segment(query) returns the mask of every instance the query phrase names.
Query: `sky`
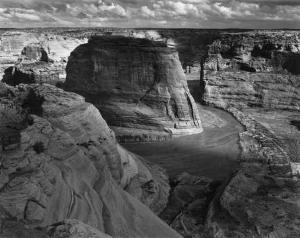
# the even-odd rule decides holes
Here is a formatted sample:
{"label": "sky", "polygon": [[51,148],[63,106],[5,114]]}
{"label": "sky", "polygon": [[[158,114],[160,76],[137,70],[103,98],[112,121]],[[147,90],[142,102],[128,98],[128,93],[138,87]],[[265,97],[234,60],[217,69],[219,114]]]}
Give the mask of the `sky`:
{"label": "sky", "polygon": [[123,27],[136,28],[140,27],[163,28],[249,28],[253,29],[284,28],[300,28],[300,0],[0,0],[0,28],[17,27]]}

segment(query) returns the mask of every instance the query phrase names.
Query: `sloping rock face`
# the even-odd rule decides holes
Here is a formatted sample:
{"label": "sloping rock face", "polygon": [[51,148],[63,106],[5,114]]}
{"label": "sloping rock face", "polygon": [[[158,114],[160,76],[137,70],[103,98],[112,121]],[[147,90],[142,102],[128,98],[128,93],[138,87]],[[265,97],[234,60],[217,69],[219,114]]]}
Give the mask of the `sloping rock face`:
{"label": "sloping rock face", "polygon": [[111,127],[116,133],[119,140],[123,142],[132,141],[146,141],[163,140],[173,135],[197,133],[202,131],[201,122],[197,108],[187,86],[185,76],[178,58],[177,52],[173,49],[160,42],[153,42],[149,40],[120,37],[95,37],[90,39],[88,44],[82,45],[72,52],[67,65],[67,78],[65,84],[66,89],[83,95],[88,101],[93,103],[100,111]]}
{"label": "sloping rock face", "polygon": [[[66,219],[76,219],[85,223],[106,234],[116,237],[181,237],[159,219],[143,202],[157,212],[161,211],[166,204],[169,188],[165,176],[162,171],[142,162],[137,156],[128,152],[117,143],[114,134],[107,125],[96,108],[92,105],[85,102],[84,98],[73,93],[68,93],[51,85],[20,85],[16,87],[5,87],[1,89],[1,104],[8,101],[22,108],[27,114],[27,127],[19,129],[20,140],[16,147],[1,147],[0,190],[0,207],[1,221],[5,226],[6,221],[15,220],[25,223],[27,228],[46,227]],[[1,115],[7,112],[6,107],[1,107]],[[11,110],[10,114],[14,113],[19,114],[19,110]],[[10,123],[7,118],[4,124]],[[69,231],[74,232],[75,227]],[[75,235],[69,237],[79,237]]]}

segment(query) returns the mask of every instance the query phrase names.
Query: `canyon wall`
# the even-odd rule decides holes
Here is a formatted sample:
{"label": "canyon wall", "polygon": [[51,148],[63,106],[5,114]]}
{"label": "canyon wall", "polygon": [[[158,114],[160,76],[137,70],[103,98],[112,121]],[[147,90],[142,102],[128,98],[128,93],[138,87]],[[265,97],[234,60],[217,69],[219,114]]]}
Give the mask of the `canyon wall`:
{"label": "canyon wall", "polygon": [[110,37],[92,37],[88,43],[80,46],[72,52],[67,65],[67,77],[64,88],[82,95],[99,109],[110,126],[116,133],[119,140],[123,142],[138,141],[148,141],[163,140],[174,135],[180,135],[202,132],[202,127],[198,111],[193,98],[190,94],[184,74],[176,50],[168,47],[163,42],[155,42],[145,39],[139,39],[114,36]]}
{"label": "canyon wall", "polygon": [[246,131],[240,134],[240,144],[242,149],[241,160],[241,167],[224,186],[223,190],[214,199],[209,210],[207,220],[208,229],[214,237],[299,237],[298,220],[300,209],[297,203],[300,196],[299,188],[300,132],[291,122],[297,122],[300,115],[300,81],[299,70],[300,66],[299,33],[287,31],[253,31],[244,33],[224,34],[209,46],[208,57],[204,66],[205,72],[203,80],[205,85],[205,90],[202,98],[205,103],[219,107],[233,114],[245,127]]}
{"label": "canyon wall", "polygon": [[[1,120],[1,141],[5,142],[9,135],[2,130],[13,128],[19,133],[19,140],[14,143],[2,144],[0,156],[1,160],[0,177],[0,215],[1,226],[8,234],[12,234],[9,224],[14,224],[20,229],[26,223],[26,229],[38,228],[42,229],[53,225],[72,233],[77,229],[81,229],[85,232],[95,233],[94,228],[114,237],[181,237],[156,216],[153,212],[159,213],[166,205],[169,191],[168,179],[161,169],[144,162],[141,158],[127,151],[117,143],[113,131],[109,128],[99,112],[93,105],[85,102],[84,98],[73,93],[68,93],[51,85],[20,85],[16,87],[9,87],[2,84],[0,88]],[[79,225],[75,222],[63,221],[66,219],[76,219],[88,225]],[[109,237],[99,232],[99,237]],[[14,123],[9,118],[15,118]],[[16,218],[20,224],[15,224]],[[35,229],[32,234],[39,232]]]}

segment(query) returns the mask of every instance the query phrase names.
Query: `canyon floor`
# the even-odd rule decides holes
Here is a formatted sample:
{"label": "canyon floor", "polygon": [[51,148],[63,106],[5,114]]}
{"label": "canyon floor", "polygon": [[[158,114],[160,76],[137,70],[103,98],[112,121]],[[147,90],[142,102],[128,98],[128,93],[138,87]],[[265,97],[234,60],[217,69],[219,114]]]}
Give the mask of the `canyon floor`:
{"label": "canyon floor", "polygon": [[239,141],[239,133],[243,131],[243,128],[235,118],[225,111],[211,107],[197,105],[201,114],[207,119],[203,125],[204,130],[202,133],[175,138],[166,142],[146,143],[130,143],[122,145],[129,150],[166,169],[170,177],[175,176],[183,172],[187,172],[194,175],[208,177],[215,180],[224,180],[234,172],[238,165],[238,159],[240,154]]}

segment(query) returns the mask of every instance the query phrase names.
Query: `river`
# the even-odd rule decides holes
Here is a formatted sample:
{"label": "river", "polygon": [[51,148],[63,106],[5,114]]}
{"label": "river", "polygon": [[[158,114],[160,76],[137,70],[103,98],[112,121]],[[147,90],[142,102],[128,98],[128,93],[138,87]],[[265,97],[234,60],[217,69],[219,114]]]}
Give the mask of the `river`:
{"label": "river", "polygon": [[210,107],[199,106],[199,111],[202,118],[204,130],[202,133],[175,138],[165,142],[145,143],[138,143],[124,144],[123,146],[130,151],[142,156],[151,162],[155,163],[166,169],[169,176],[173,177],[185,171],[193,175],[204,176],[217,180],[223,180],[232,174],[239,165],[238,161],[241,150],[239,144],[239,133],[243,131],[242,125],[230,114],[222,110]]}

